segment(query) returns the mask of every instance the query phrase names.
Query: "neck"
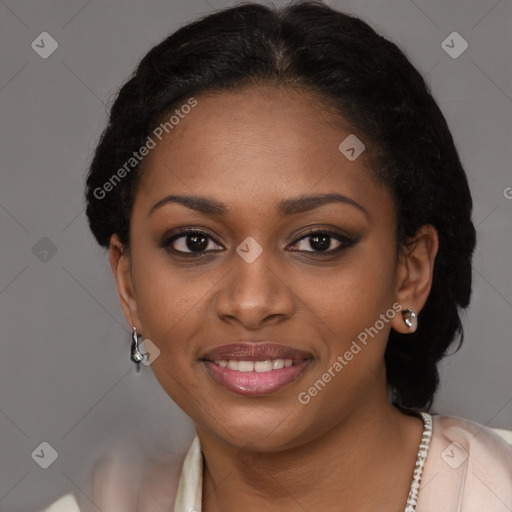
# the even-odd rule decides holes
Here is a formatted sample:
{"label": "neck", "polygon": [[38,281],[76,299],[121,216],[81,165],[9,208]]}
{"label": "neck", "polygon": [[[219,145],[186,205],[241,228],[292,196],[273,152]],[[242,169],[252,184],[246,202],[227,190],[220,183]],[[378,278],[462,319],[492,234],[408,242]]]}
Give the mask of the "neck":
{"label": "neck", "polygon": [[387,401],[381,400],[379,405],[357,409],[324,434],[291,449],[277,452],[253,452],[229,446],[207,432],[197,429],[205,459],[203,490],[203,512],[230,512],[235,510],[274,510],[278,508],[283,511],[308,510],[339,511],[341,501],[345,509],[353,511],[374,510],[384,511],[388,509],[394,512],[405,506],[415,464],[417,452],[423,429],[422,418],[402,413]]}

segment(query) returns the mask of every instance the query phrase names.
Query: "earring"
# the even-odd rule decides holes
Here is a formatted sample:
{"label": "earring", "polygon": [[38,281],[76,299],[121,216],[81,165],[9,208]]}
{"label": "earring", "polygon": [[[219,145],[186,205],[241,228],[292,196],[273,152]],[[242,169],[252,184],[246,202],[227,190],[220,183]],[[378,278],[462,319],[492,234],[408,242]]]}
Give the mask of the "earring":
{"label": "earring", "polygon": [[415,332],[417,328],[417,316],[413,309],[409,308],[406,309],[402,311],[402,315],[404,322],[406,325],[411,331],[411,332]]}
{"label": "earring", "polygon": [[144,355],[139,351],[138,343],[141,336],[137,334],[136,328],[134,325],[132,334],[131,353],[130,357],[132,361],[136,363],[136,368],[137,372],[140,371],[140,362],[144,359]]}

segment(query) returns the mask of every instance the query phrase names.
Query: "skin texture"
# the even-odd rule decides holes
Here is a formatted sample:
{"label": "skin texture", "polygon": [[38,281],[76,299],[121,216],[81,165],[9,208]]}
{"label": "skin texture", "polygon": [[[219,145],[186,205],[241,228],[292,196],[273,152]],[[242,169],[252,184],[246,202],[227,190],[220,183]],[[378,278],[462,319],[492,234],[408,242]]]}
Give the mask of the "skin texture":
{"label": "skin texture", "polygon": [[[131,217],[129,251],[112,235],[109,255],[127,322],[162,351],[151,367],[164,390],[194,421],[205,458],[203,510],[207,512],[241,510],[339,510],[340,504],[352,511],[374,510],[396,512],[404,509],[423,427],[421,419],[398,411],[388,400],[383,356],[390,328],[403,333],[409,332],[399,313],[305,406],[298,401],[298,393],[306,391],[350,346],[359,333],[371,326],[396,302],[420,312],[428,297],[438,242],[436,230],[427,224],[418,231],[411,246],[397,254],[395,210],[390,192],[375,179],[368,167],[368,151],[350,162],[337,147],[353,131],[338,117],[332,116],[313,94],[269,86],[254,86],[239,93],[225,92],[197,96],[198,105],[146,156],[144,174],[139,185]],[[199,359],[207,350],[240,340],[273,341],[305,351],[313,358],[304,374],[283,390],[264,397],[241,397],[214,382]],[[276,214],[277,203],[288,198],[337,192],[359,203],[367,212],[349,204],[329,203],[307,212],[281,217]],[[208,232],[208,255],[195,258],[172,254],[170,247],[190,252],[184,236],[166,248],[158,243],[181,227],[192,227]],[[169,194],[201,195],[223,203],[230,209],[226,215],[207,215],[172,202],[149,213],[154,204]],[[327,256],[302,236],[311,228],[328,230],[357,239],[355,244]],[[236,247],[248,236],[255,238],[264,252],[250,264],[237,254]],[[332,237],[327,249],[336,249],[341,243]]]}

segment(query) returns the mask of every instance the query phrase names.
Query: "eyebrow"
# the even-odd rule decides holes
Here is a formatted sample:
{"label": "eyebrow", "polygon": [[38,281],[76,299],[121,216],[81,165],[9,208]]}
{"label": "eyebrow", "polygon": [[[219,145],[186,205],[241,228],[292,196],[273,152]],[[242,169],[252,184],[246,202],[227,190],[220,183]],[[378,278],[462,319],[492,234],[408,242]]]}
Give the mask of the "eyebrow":
{"label": "eyebrow", "polygon": [[[341,194],[335,193],[318,195],[304,195],[294,198],[287,199],[280,202],[276,212],[279,217],[289,216],[307,212],[329,203],[337,202],[350,205],[360,210],[367,216],[369,216],[368,211],[360,204],[354,200]],[[156,210],[168,204],[173,203],[181,204],[190,209],[209,215],[224,216],[230,212],[230,208],[226,205],[213,199],[199,196],[181,195],[170,195],[163,198],[151,207],[148,217]]]}

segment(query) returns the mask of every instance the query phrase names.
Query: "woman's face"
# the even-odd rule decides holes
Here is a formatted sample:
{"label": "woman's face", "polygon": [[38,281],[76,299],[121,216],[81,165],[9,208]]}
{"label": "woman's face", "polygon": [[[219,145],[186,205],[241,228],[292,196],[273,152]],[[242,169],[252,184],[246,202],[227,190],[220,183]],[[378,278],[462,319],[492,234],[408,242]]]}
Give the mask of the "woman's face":
{"label": "woman's face", "polygon": [[[354,160],[351,149],[342,152],[338,147],[352,132],[339,127],[312,95],[268,86],[255,88],[239,93],[226,92],[196,97],[197,103],[145,158],[146,169],[138,189],[131,217],[131,248],[121,256],[116,275],[125,315],[144,337],[159,347],[160,353],[151,366],[160,384],[201,430],[240,447],[249,442],[264,449],[290,447],[315,438],[356,412],[365,414],[387,398],[383,357],[390,326],[400,329],[404,322],[392,306],[404,298],[401,286],[404,276],[395,245],[395,211],[389,192],[375,180],[367,166],[369,148]],[[213,349],[248,341],[250,346],[232,347],[212,355]],[[177,200],[161,201],[170,196],[188,196],[188,206]],[[248,370],[255,361],[272,360],[272,364],[260,362],[249,372],[236,370],[237,364]],[[227,367],[204,359],[232,360]],[[287,354],[263,341],[295,350]],[[177,232],[191,229],[204,232],[198,235]]]}

